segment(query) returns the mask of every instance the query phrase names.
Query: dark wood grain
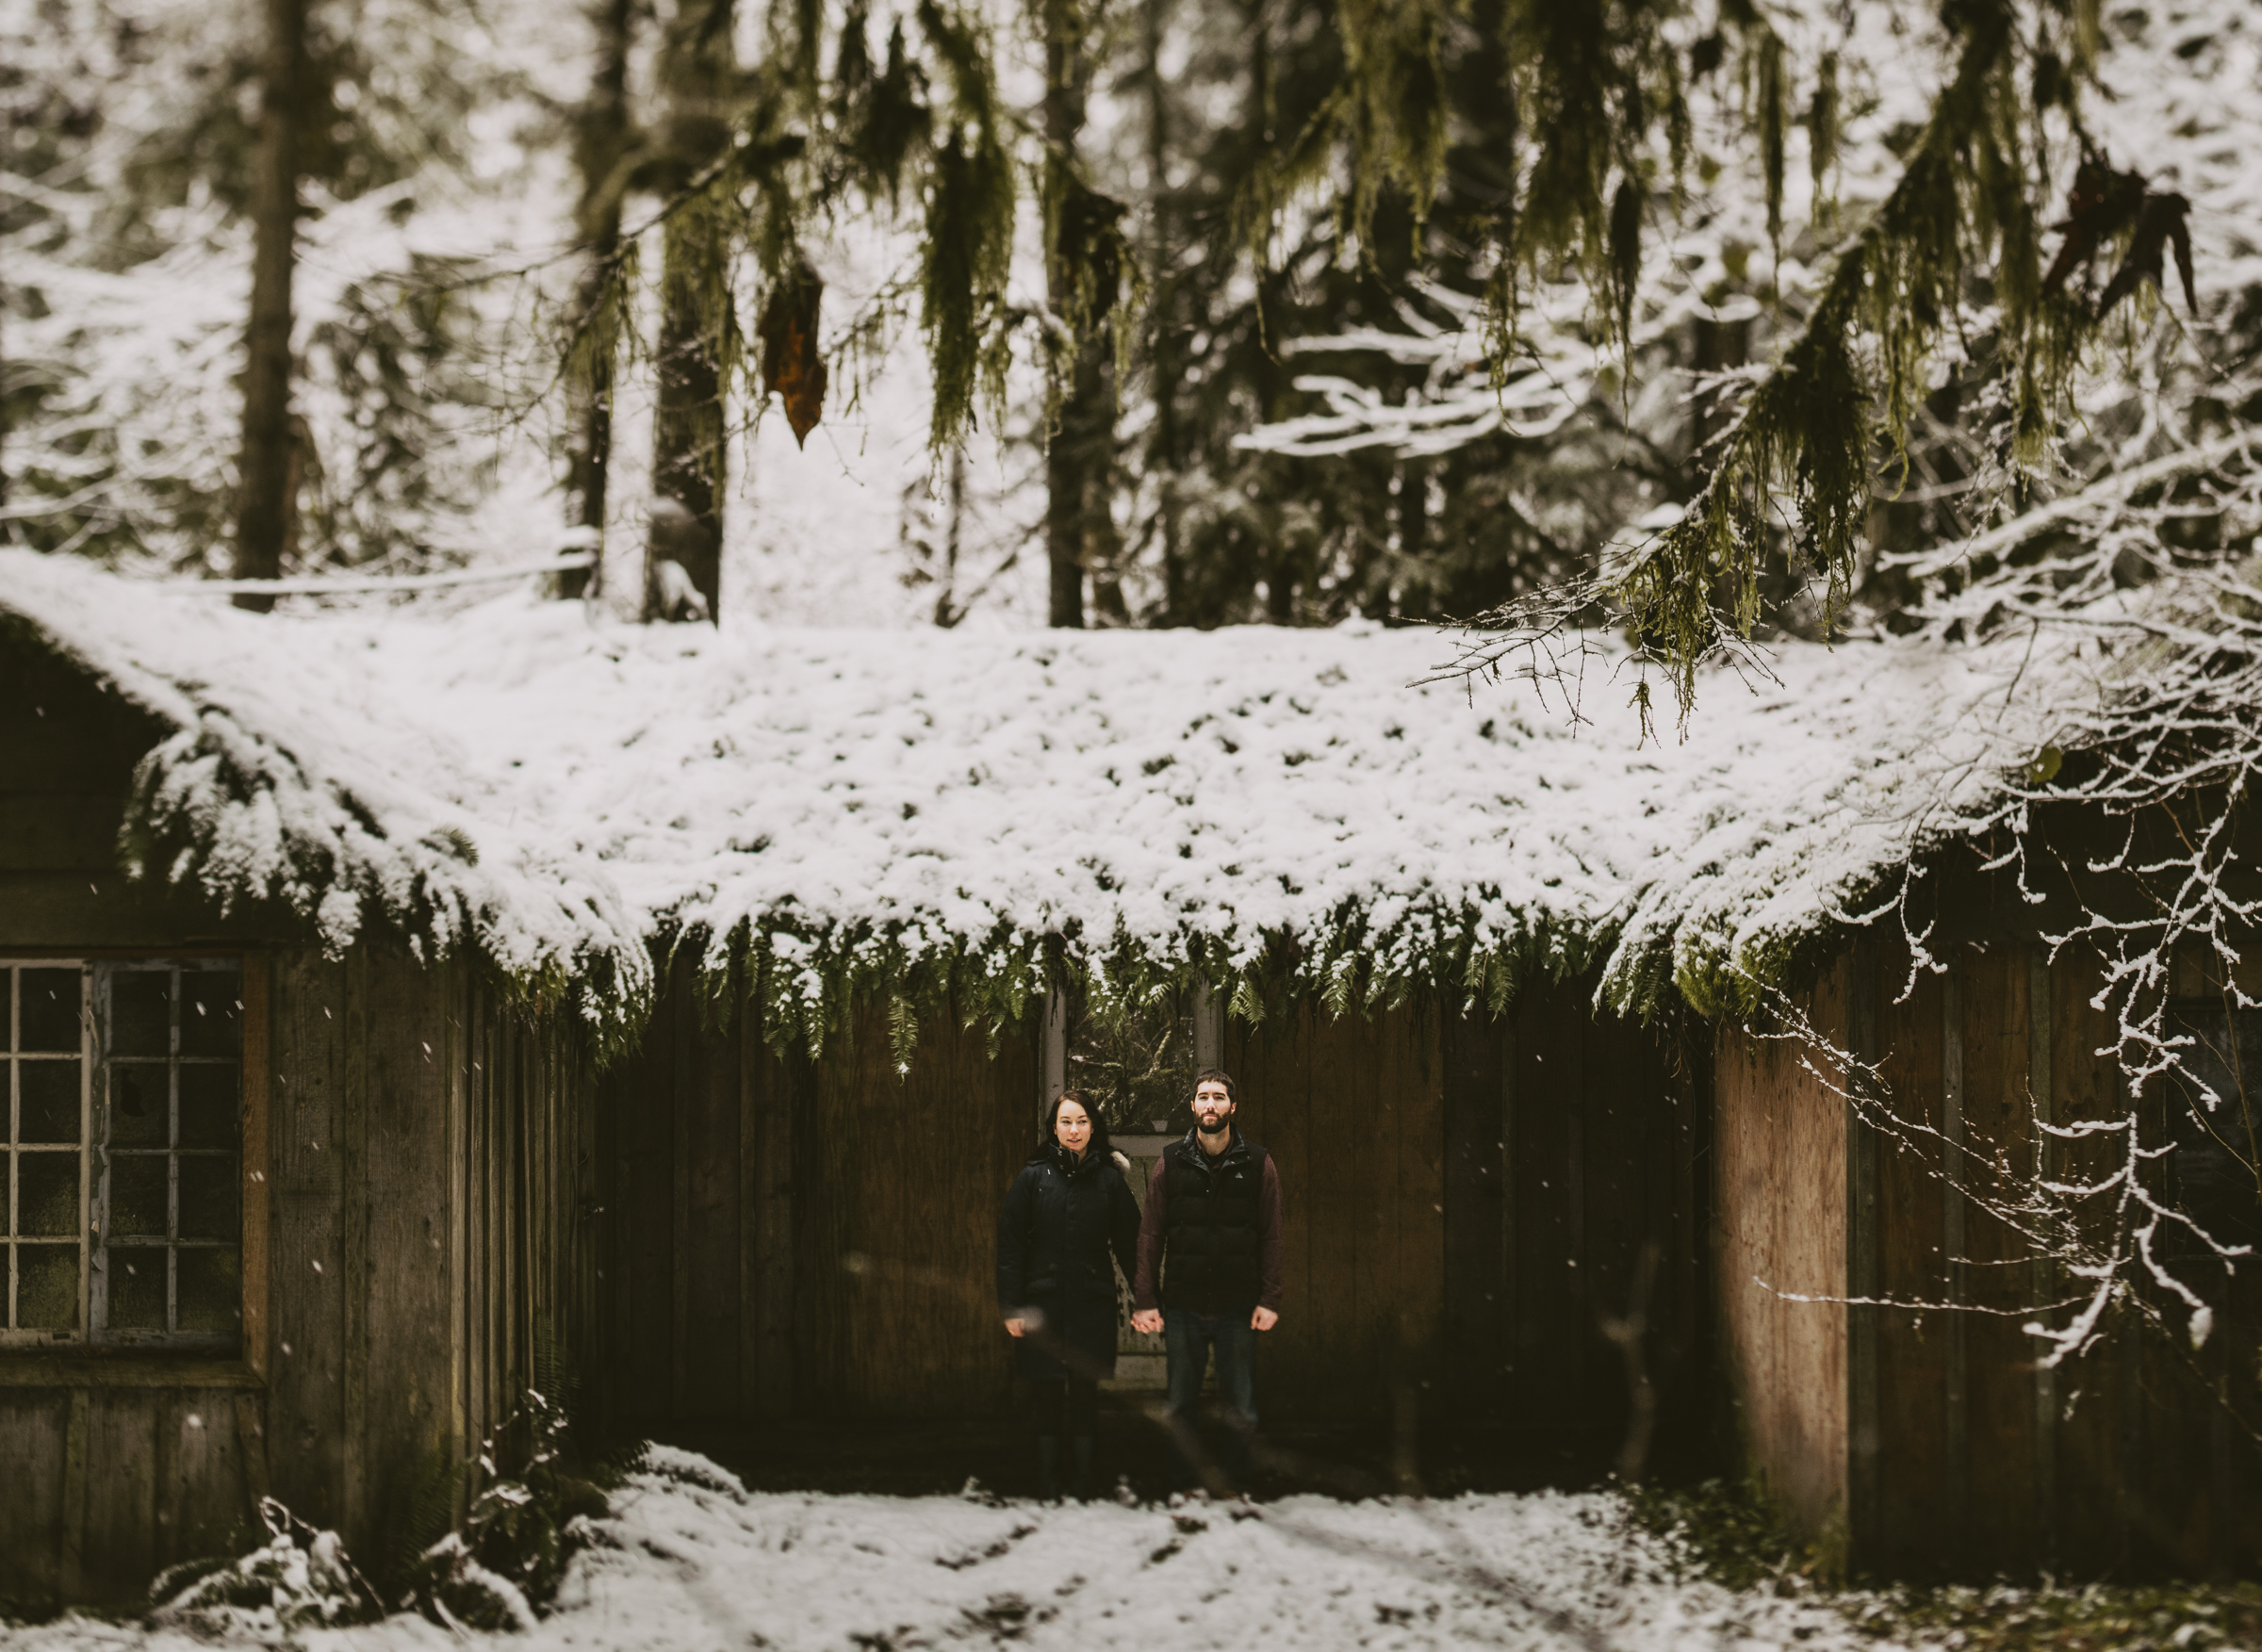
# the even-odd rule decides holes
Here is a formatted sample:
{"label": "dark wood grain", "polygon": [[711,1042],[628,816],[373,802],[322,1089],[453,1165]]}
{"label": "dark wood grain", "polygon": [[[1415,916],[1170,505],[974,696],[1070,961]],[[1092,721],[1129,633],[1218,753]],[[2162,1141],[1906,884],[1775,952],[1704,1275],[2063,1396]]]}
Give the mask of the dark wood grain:
{"label": "dark wood grain", "polygon": [[1443,1101],[1443,1356],[1447,1398],[1457,1408],[1471,1409],[1498,1401],[1511,1358],[1509,1290],[1505,1274],[1507,1214],[1505,1083],[1501,1070],[1503,1028],[1491,1018],[1447,1016],[1442,1026],[1441,1055],[1445,1076]]}
{"label": "dark wood grain", "polygon": [[0,1393],[0,1473],[8,1487],[4,1541],[0,1541],[0,1609],[26,1616],[50,1611],[62,1596],[66,1457],[72,1400],[63,1389],[11,1389]]}
{"label": "dark wood grain", "polygon": [[[1879,1294],[1905,1302],[1941,1302],[1946,1299],[1941,1143],[1942,1006],[1940,978],[1926,971],[1905,998],[1880,984],[1877,1020],[1882,1097],[1898,1127],[1880,1132],[1878,1187]],[[1886,1446],[1878,1457],[1880,1528],[1874,1537],[1877,1565],[1928,1567],[1948,1508],[1942,1448],[1946,1435],[1946,1315],[1938,1309],[1896,1308],[1878,1312],[1878,1424]],[[1888,984],[1900,974],[1900,957],[1893,955],[1878,973]]]}

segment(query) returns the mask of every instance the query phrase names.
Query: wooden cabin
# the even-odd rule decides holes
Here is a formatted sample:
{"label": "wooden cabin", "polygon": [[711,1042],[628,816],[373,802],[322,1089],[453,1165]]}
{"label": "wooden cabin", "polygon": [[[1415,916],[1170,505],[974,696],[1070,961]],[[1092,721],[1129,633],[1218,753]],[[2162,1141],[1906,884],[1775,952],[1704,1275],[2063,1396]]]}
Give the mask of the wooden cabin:
{"label": "wooden cabin", "polygon": [[[2175,1563],[2251,1542],[2225,1509],[2253,1483],[2204,1404],[2139,1369],[2041,1376],[2013,1320],[1847,1304],[1847,1297],[1954,1290],[1995,1307],[2038,1284],[1966,1211],[1972,1261],[1942,1278],[1951,1209],[1762,1023],[1703,1022],[1675,993],[1684,961],[1762,910],[1824,937],[1806,991],[1815,1023],[1910,1077],[1906,1104],[2019,1141],[2004,1104],[2046,1059],[2051,1104],[2071,1119],[2115,1082],[2074,960],[2040,973],[2001,944],[1924,975],[1828,928],[1848,871],[1912,852],[1902,821],[1857,793],[1893,750],[1942,744],[1919,699],[1869,693],[1858,650],[1793,658],[1781,695],[1723,706],[1677,748],[1413,682],[1427,643],[1370,630],[1024,638],[594,630],[566,604],[500,604],[467,614],[244,615],[49,560],[0,551],[0,973],[8,990],[8,1308],[0,1341],[1,1609],[134,1598],[164,1564],[247,1543],[258,1497],[274,1495],[383,1571],[471,1490],[480,1442],[537,1385],[615,1436],[687,1437],[784,1421],[1010,1417],[1011,1368],[990,1293],[994,1209],[1065,1083],[1103,1089],[1127,1152],[1147,1160],[1184,1127],[1185,1081],[1214,1058],[1238,1076],[1244,1125],[1281,1163],[1290,1253],[1284,1319],[1264,1344],[1260,1406],[1277,1429],[1619,1434],[1646,1386],[1670,1437],[1720,1441],[1811,1536],[1870,1571],[2110,1562],[2139,1528]],[[2124,1490],[2117,1526],[2069,1501],[2104,1476]],[[1154,1384],[1156,1349],[1126,1331],[1121,1383]]]}
{"label": "wooden cabin", "polygon": [[119,831],[136,762],[170,729],[21,635],[0,632],[0,982],[6,995],[5,1312],[0,1337],[0,1616],[46,1611],[59,1602],[135,1603],[162,1567],[264,1542],[255,1505],[271,1495],[369,1558],[435,1536],[418,1526],[435,1482],[444,1507],[470,1448],[512,1411],[546,1359],[585,1333],[595,1267],[583,1222],[592,1086],[557,1018],[508,1007],[477,959],[419,960],[396,940],[369,940],[331,959],[288,912],[170,896],[120,875]]}

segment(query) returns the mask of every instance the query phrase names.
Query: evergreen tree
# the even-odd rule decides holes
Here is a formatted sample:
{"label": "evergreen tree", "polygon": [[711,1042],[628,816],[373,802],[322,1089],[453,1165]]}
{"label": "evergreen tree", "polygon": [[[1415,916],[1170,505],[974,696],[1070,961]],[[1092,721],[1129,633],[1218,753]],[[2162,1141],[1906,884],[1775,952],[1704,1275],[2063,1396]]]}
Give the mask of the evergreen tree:
{"label": "evergreen tree", "polygon": [[[580,186],[575,229],[588,263],[577,294],[582,335],[576,347],[584,358],[568,484],[575,524],[589,532],[600,551],[607,514],[612,452],[617,319],[603,312],[608,270],[620,254],[624,202],[637,149],[628,90],[629,60],[640,8],[636,0],[596,0],[590,10],[594,62],[590,90],[575,123],[574,152]],[[558,596],[578,599],[601,580],[601,568],[567,572],[558,581]]]}
{"label": "evergreen tree", "polygon": [[1047,340],[1048,412],[1046,540],[1049,573],[1048,622],[1057,628],[1084,626],[1086,570],[1101,574],[1102,613],[1113,622],[1126,618],[1114,570],[1111,472],[1114,401],[1109,365],[1094,325],[1113,303],[1119,276],[1094,260],[1115,261],[1120,208],[1085,183],[1078,155],[1094,71],[1088,40],[1099,22],[1081,0],[1041,0],[1046,81],[1042,108],[1047,301],[1055,318],[1066,322],[1069,337]]}
{"label": "evergreen tree", "polygon": [[[300,453],[289,412],[292,373],[292,285],[301,175],[300,137],[305,115],[307,0],[266,0],[264,14],[267,36],[254,181],[255,245],[244,387],[239,504],[235,545],[235,574],[239,579],[279,578],[294,526]],[[238,593],[236,605],[261,611],[272,608],[272,597]]]}
{"label": "evergreen tree", "polygon": [[[658,392],[653,464],[654,492],[671,508],[655,510],[645,598],[645,617],[719,616],[721,609],[722,502],[727,470],[727,386],[738,348],[730,231],[712,196],[696,193],[666,220],[663,237],[660,326],[653,355]],[[664,103],[650,178],[665,193],[682,195],[729,153],[741,90],[734,49],[732,0],[686,0],[668,21],[664,31],[659,79]],[[664,575],[671,564],[680,570],[697,599],[686,600]],[[582,393],[594,405],[598,391],[592,383]]]}

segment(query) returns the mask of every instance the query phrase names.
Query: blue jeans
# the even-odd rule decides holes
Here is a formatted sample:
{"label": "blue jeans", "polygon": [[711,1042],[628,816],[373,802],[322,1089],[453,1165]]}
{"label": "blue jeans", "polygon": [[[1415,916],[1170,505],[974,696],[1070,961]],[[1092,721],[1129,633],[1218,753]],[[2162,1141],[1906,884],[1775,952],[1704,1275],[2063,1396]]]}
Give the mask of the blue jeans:
{"label": "blue jeans", "polygon": [[1208,1316],[1175,1307],[1164,1309],[1169,1408],[1173,1436],[1173,1480],[1181,1488],[1193,1484],[1198,1477],[1183,1448],[1193,1428],[1203,1379],[1213,1347],[1216,1352],[1219,1392],[1228,1409],[1228,1431],[1221,1459],[1227,1477],[1239,1489],[1251,1486],[1251,1446],[1257,1420],[1254,1393],[1254,1368],[1257,1333],[1251,1326],[1249,1309]]}

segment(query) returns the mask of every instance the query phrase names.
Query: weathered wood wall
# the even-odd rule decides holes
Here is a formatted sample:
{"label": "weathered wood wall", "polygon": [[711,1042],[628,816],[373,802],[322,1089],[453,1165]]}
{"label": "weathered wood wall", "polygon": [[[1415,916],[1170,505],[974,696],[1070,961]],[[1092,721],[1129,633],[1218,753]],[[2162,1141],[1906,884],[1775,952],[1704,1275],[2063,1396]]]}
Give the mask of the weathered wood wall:
{"label": "weathered wood wall", "polygon": [[308,950],[246,957],[248,1042],[267,1022],[265,1113],[266,1156],[247,1161],[247,1231],[265,1217],[267,1261],[245,1260],[248,1343],[238,1358],[185,1357],[151,1350],[0,1351],[0,1481],[26,1494],[0,1501],[0,1597],[33,1609],[58,1601],[138,1600],[157,1570],[177,1561],[242,1548],[256,1533],[255,1499],[270,1492],[305,1519],[338,1529],[365,1567],[382,1571],[429,1532],[418,1520],[470,1495],[481,1438],[507,1420],[534,1383],[555,1388],[586,1347],[587,1318],[571,1287],[594,1272],[586,1099],[554,1029],[505,1013],[463,967],[424,968],[402,953],[365,946],[334,963]]}
{"label": "weathered wood wall", "polygon": [[1707,1374],[1699,1350],[1705,1283],[1700,1266],[1704,1198],[1697,1164],[1704,1134],[1702,1063],[1683,1060],[1669,1036],[1594,1009],[1591,981],[1531,987],[1498,1019],[1445,1022],[1444,1312],[1446,1393],[1460,1417],[1536,1431],[1571,1428],[1623,1431],[1631,1421],[1628,1360],[1603,1332],[1604,1321],[1640,1315],[1640,1355],[1664,1426],[1686,1438],[1703,1426]]}
{"label": "weathered wood wall", "polygon": [[[1287,1287],[1280,1326],[1260,1343],[1260,1406],[1270,1423],[1406,1420],[1473,1405],[1485,1428],[1622,1427],[1627,1366],[1600,1322],[1629,1310],[1645,1244],[1657,1246],[1644,1354],[1668,1405],[1696,1402],[1700,1300],[1697,1100],[1659,1038],[1589,1010],[1582,989],[1535,991],[1499,1024],[1444,1023],[1434,1005],[1334,1021],[1308,1006],[1272,1023],[1227,1026],[1222,1058],[1239,1085],[1239,1124],[1275,1157],[1283,1182]],[[991,1298],[995,1211],[1035,1138],[1036,1036],[1006,1038],[992,1058],[983,1033],[925,1027],[909,1073],[898,1073],[877,1014],[813,1064],[779,1061],[731,1019],[702,1018],[688,966],[673,976],[643,1053],[604,1080],[598,1153],[606,1174],[607,1415],[618,1430],[697,1436],[782,1415],[998,1415],[1011,1404],[1010,1361]]]}
{"label": "weathered wood wall", "polygon": [[1335,1020],[1308,1005],[1274,1024],[1227,1023],[1223,1066],[1237,1078],[1238,1124],[1277,1160],[1284,1203],[1285,1284],[1280,1324],[1260,1342],[1258,1399],[1261,1415],[1272,1422],[1391,1416],[1399,1404],[1426,1402],[1440,1373],[1445,1232],[1443,1184],[1445,1073],[1435,1015],[1409,1008]]}
{"label": "weathered wood wall", "polygon": [[1030,1039],[1007,1037],[992,1060],[985,1035],[943,1019],[923,1028],[909,1073],[898,1073],[882,1015],[873,1011],[817,1062],[776,1057],[731,1009],[705,1010],[688,961],[672,974],[642,1051],[600,1082],[599,1156],[604,1171],[606,1310],[605,1413],[613,1427],[628,1431],[743,1425],[789,1415],[929,1415],[999,1411],[1009,1403],[1011,1369],[992,1302],[995,1208],[1034,1142],[1037,1085]]}
{"label": "weathered wood wall", "polygon": [[308,1520],[339,1529],[363,1564],[379,1568],[416,1536],[417,1507],[467,1495],[481,1436],[511,1413],[528,1385],[588,1366],[595,1258],[591,1093],[557,1019],[508,1009],[466,963],[428,967],[384,942],[364,943],[336,962],[288,940],[287,914],[218,912],[197,901],[127,883],[118,873],[118,829],[133,766],[162,730],[28,646],[0,647],[0,953],[241,954],[245,965],[243,1344],[237,1357],[71,1348],[0,1350],[0,1610],[138,1600],[164,1564],[241,1547],[256,1532],[255,1499],[270,1491]]}
{"label": "weathered wood wall", "polygon": [[[1759,1038],[1729,1025],[1716,1043],[1713,1251],[1720,1343],[1746,1468],[1812,1539],[1844,1529],[1848,1499],[1846,1162],[1846,1103],[1804,1064],[1805,1051],[1789,1040]],[[1817,986],[1806,1007],[1812,1024],[1844,1046],[1849,963],[1844,959]]]}
{"label": "weathered wood wall", "polygon": [[[1889,939],[1836,959],[1811,999],[1812,1025],[1840,1047],[1875,1053],[1877,1123],[1850,1121],[1844,1102],[1801,1064],[1828,1059],[1796,1041],[1723,1033],[1718,1077],[1721,1325],[1749,1464],[1812,1538],[1829,1542],[1843,1520],[1855,1568],[1892,1577],[2217,1569],[2262,1555],[2262,1460],[2232,1417],[2257,1415],[2255,1282],[2235,1282],[2223,1294],[2207,1349],[2121,1334],[2052,1370],[2023,1326],[2038,1317],[2063,1323],[2084,1287],[2033,1242],[2018,1205],[2035,1178],[2099,1185],[2124,1162],[2124,1137],[2053,1137],[2037,1120],[2064,1127],[2124,1117],[2130,1104],[2111,1055],[2118,1027],[2092,1004],[2103,983],[2095,957],[2070,948],[2050,963],[2039,945],[2016,940],[1933,948],[1945,969],[1912,971],[1905,946]],[[2136,1098],[2148,1145],[2168,1140],[2165,1093]],[[2139,1171],[2153,1197],[2172,1203],[2170,1162],[2155,1155]],[[1788,1301],[1781,1293],[1880,1299],[1898,1307]],[[2091,1201],[2086,1221],[2110,1225],[2118,1200]],[[2203,996],[2206,982],[2190,979],[2172,990]]]}

